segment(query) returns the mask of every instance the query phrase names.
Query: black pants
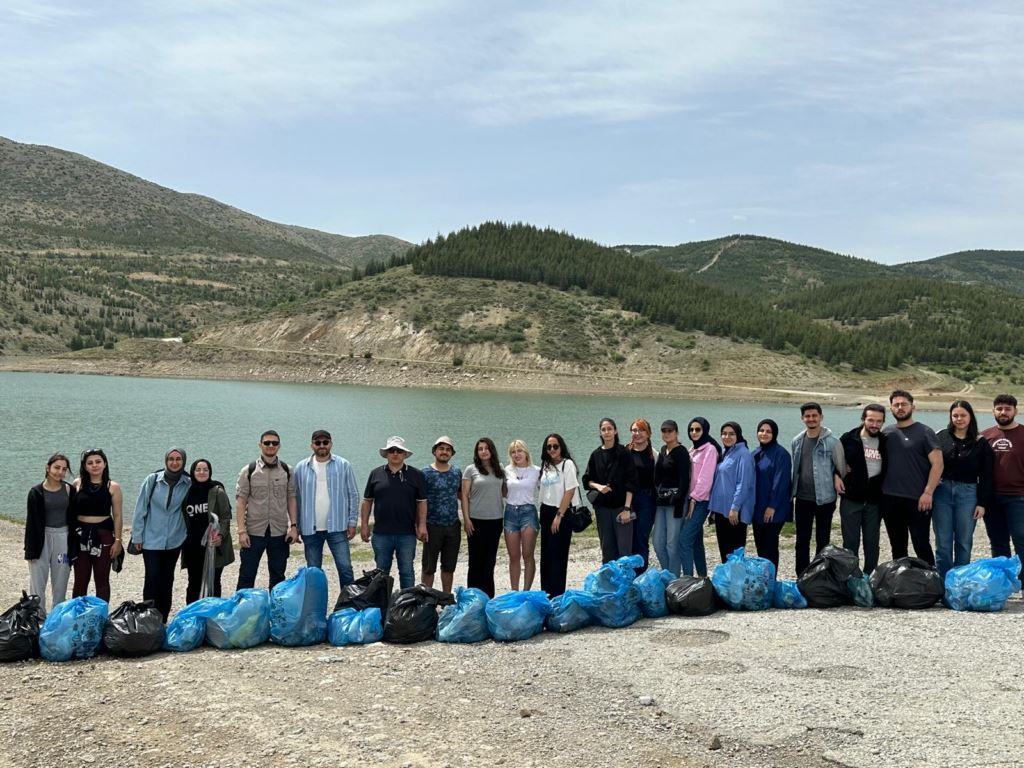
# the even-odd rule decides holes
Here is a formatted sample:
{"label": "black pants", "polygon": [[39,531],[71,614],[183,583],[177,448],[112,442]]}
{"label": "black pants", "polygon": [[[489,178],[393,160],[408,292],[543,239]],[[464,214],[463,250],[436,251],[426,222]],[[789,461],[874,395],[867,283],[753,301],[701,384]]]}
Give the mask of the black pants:
{"label": "black pants", "polygon": [[734,525],[730,523],[728,516],[717,514],[712,514],[722,563],[726,562],[728,556],[737,549],[746,546],[747,532],[747,524],[740,522]]}
{"label": "black pants", "polygon": [[795,563],[797,576],[801,575],[809,564],[810,560],[809,550],[812,530],[812,526],[815,530],[815,556],[830,543],[832,521],[835,508],[835,501],[819,506],[812,501],[800,499],[795,499],[795,524],[796,528]]}
{"label": "black pants", "polygon": [[468,536],[468,558],[467,587],[480,589],[490,597],[494,597],[495,593],[494,575],[498,550],[503,530],[503,519],[478,519],[470,517],[474,531],[473,536]]}
{"label": "black pants", "polygon": [[180,547],[168,550],[155,550],[143,549],[142,554],[144,562],[144,577],[143,600],[153,600],[156,608],[160,611],[166,624],[171,609],[174,579]]}
{"label": "black pants", "polygon": [[881,510],[894,560],[908,556],[908,532],[917,556],[931,565],[936,564],[930,541],[930,530],[931,514],[918,511],[918,499],[889,496],[882,496]]}
{"label": "black pants", "polygon": [[[193,552],[182,551],[182,557],[187,571],[188,579],[186,590],[186,605],[197,601],[201,592],[203,568],[205,561],[205,546]],[[215,569],[213,597],[220,597],[222,589],[221,578],[223,571],[223,566]]]}
{"label": "black pants", "polygon": [[607,507],[594,505],[594,517],[597,524],[603,564],[632,554],[632,546],[634,521],[624,524],[617,521],[618,515],[623,511],[623,507]]}
{"label": "black pants", "polygon": [[551,598],[564,594],[566,587],[567,571],[572,534],[572,529],[567,518],[563,517],[557,533],[551,533],[551,527],[557,512],[557,507],[541,504],[540,509],[540,586]]}
{"label": "black pants", "polygon": [[752,527],[758,557],[766,559],[773,563],[778,571],[779,559],[779,541],[783,523],[755,523]]}
{"label": "black pants", "polygon": [[263,536],[250,535],[250,547],[241,549],[239,575],[236,590],[254,587],[262,555],[266,552],[269,575],[269,589],[284,580],[290,548],[285,536],[271,536],[269,525]]}

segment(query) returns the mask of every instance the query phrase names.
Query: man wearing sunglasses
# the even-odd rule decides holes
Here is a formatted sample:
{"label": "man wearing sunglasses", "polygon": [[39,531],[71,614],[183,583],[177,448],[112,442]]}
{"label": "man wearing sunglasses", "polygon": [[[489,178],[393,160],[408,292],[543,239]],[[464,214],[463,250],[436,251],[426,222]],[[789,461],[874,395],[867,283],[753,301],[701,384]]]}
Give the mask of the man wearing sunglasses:
{"label": "man wearing sunglasses", "polygon": [[261,559],[266,551],[270,588],[284,580],[290,545],[300,540],[297,523],[296,489],[291,469],[277,457],[280,449],[280,436],[275,430],[267,430],[261,435],[259,443],[260,455],[259,459],[241,468],[236,485],[236,500],[241,556],[237,589],[254,587]]}
{"label": "man wearing sunglasses", "polygon": [[301,533],[307,566],[321,568],[325,542],[329,548],[338,573],[340,588],[352,583],[354,578],[349,543],[355,534],[358,516],[359,494],[354,472],[350,463],[345,459],[332,453],[332,436],[327,430],[319,429],[312,433],[311,444],[312,454],[296,464],[294,472],[299,529]]}

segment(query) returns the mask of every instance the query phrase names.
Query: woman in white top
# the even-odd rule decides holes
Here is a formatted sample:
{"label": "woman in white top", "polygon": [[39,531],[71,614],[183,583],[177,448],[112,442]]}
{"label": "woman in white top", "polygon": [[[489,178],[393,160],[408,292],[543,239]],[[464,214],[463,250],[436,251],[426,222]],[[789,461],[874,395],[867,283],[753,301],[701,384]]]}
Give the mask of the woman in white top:
{"label": "woman in white top", "polygon": [[536,570],[535,551],[539,525],[539,519],[535,500],[540,474],[539,468],[532,463],[528,448],[523,440],[514,440],[510,445],[508,451],[510,462],[505,468],[507,492],[504,520],[504,534],[509,557],[510,584],[513,591],[520,589],[520,572],[522,568],[524,589],[531,590]]}
{"label": "woman in white top", "polygon": [[567,511],[571,507],[578,488],[577,469],[563,438],[555,432],[545,437],[540,478],[540,587],[552,598],[565,593],[568,562],[573,528],[563,518]]}

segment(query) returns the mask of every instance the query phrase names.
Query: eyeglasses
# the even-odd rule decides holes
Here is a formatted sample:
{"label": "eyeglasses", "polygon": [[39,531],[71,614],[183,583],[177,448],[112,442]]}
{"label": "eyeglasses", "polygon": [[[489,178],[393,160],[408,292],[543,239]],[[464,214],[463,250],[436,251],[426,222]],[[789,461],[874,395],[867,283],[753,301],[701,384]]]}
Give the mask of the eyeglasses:
{"label": "eyeglasses", "polygon": [[549,451],[555,450],[559,450],[561,446],[557,443],[549,443],[551,444],[546,444],[545,448]]}
{"label": "eyeglasses", "polygon": [[406,452],[401,448],[395,447],[391,447],[386,450],[386,454],[396,454],[400,453],[403,454]]}
{"label": "eyeglasses", "polygon": [[630,431],[633,434],[639,434],[646,433],[644,432],[646,431],[641,428],[631,428]]}
{"label": "eyeglasses", "polygon": [[695,427],[690,427],[688,431],[692,433],[695,432],[701,432],[702,428],[698,426],[693,426]]}
{"label": "eyeglasses", "polygon": [[323,447],[331,445],[331,440],[317,440],[313,441],[313,445],[319,447]]}
{"label": "eyeglasses", "polygon": [[280,445],[280,440],[263,440],[261,445],[271,447]]}

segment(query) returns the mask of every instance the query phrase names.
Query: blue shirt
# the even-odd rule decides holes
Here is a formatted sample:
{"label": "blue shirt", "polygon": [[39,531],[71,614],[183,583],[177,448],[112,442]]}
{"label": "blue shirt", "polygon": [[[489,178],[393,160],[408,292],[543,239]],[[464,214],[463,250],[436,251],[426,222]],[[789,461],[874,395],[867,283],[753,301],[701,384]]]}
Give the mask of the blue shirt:
{"label": "blue shirt", "polygon": [[[359,514],[359,493],[354,471],[350,463],[342,457],[332,454],[326,465],[329,503],[327,530],[332,533],[345,531],[349,528],[356,528]],[[300,533],[304,536],[313,535],[317,529],[315,520],[317,476],[312,463],[315,459],[312,455],[297,463],[293,471]]]}
{"label": "blue shirt", "polygon": [[769,506],[775,510],[770,523],[783,523],[792,517],[792,500],[791,485],[792,461],[788,452],[776,441],[766,446],[759,446],[752,453],[755,466],[756,480],[756,488],[753,521],[755,525],[764,523],[764,512]]}
{"label": "blue shirt", "polygon": [[728,516],[730,509],[737,509],[740,515],[740,521],[748,524],[752,521],[756,489],[754,465],[752,456],[744,443],[738,443],[725,452],[715,471],[715,476],[708,508],[712,514]]}
{"label": "blue shirt", "polygon": [[462,473],[458,467],[450,466],[448,471],[441,472],[429,465],[423,469],[426,486],[427,510],[427,523],[431,525],[446,526],[453,525],[459,522],[459,514],[458,501],[461,489]]}
{"label": "blue shirt", "polygon": [[177,548],[184,543],[187,532],[182,507],[191,485],[191,478],[184,472],[172,488],[165,480],[163,470],[148,475],[141,486],[132,521],[131,542],[150,550],[168,550]]}

